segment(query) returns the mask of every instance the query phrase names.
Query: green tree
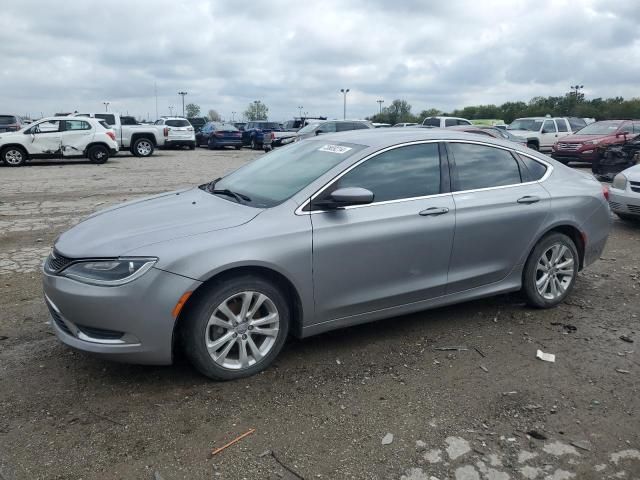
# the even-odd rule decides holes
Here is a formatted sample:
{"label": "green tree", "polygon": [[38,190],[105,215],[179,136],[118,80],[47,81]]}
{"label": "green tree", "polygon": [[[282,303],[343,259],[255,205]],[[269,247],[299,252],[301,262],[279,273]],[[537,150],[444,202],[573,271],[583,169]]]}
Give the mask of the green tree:
{"label": "green tree", "polygon": [[245,117],[250,121],[263,120],[267,120],[269,108],[265,104],[257,100],[251,103],[250,103],[244,113]]}
{"label": "green tree", "polygon": [[191,118],[199,116],[201,110],[199,106],[193,103],[192,103],[185,105],[185,109],[187,117]]}
{"label": "green tree", "polygon": [[442,115],[443,112],[435,108],[429,108],[431,109],[426,109],[421,112],[417,116],[416,118],[418,123],[421,123],[425,118],[433,116],[437,116]]}

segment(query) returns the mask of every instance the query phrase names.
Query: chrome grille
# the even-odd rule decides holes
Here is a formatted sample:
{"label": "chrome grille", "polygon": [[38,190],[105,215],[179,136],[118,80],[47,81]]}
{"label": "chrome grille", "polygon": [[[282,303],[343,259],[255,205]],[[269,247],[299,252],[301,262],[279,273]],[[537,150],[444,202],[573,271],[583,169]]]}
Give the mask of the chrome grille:
{"label": "chrome grille", "polygon": [[640,182],[638,182],[630,181],[630,187],[633,192],[640,193]]}
{"label": "chrome grille", "polygon": [[582,145],[583,144],[577,143],[570,143],[560,142],[556,145],[558,145],[558,149],[569,151],[577,151]]}
{"label": "chrome grille", "polygon": [[623,209],[623,205],[617,202],[609,201],[610,208],[615,210],[619,210]]}
{"label": "chrome grille", "polygon": [[57,252],[53,251],[52,252],[47,259],[45,266],[48,271],[56,273],[67,267],[71,263],[73,262],[73,259],[68,258],[61,255]]}

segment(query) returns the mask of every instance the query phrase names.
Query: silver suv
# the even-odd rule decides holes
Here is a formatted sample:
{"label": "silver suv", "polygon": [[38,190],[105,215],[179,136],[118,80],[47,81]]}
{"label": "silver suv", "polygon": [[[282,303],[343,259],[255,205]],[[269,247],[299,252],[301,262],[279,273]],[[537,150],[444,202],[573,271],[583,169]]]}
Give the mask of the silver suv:
{"label": "silver suv", "polygon": [[322,134],[339,132],[362,129],[372,129],[375,127],[369,121],[361,120],[328,120],[324,121],[320,120],[317,121],[313,120],[297,132],[298,136],[298,140],[311,137]]}

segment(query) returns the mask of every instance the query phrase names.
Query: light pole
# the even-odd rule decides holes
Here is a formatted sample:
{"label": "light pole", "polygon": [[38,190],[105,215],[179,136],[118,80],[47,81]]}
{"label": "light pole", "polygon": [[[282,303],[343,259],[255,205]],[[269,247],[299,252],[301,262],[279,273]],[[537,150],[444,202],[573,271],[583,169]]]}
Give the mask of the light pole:
{"label": "light pole", "polygon": [[340,91],[343,95],[343,119],[346,119],[346,101],[347,95],[350,90],[350,89],[346,88],[348,89],[341,89]]}
{"label": "light pole", "polygon": [[234,111],[230,112],[232,113],[232,123],[235,122],[235,116],[236,112]]}
{"label": "light pole", "polygon": [[302,111],[304,107],[303,106],[299,106],[297,107],[299,110],[299,117],[302,118]]}
{"label": "light pole", "polygon": [[574,94],[577,102],[579,99],[579,91],[584,88],[584,85],[579,85],[577,84],[570,87],[573,92],[574,90]]}
{"label": "light pole", "polygon": [[105,105],[105,112],[108,112],[108,107],[110,104],[111,103],[107,101],[103,101],[105,102],[101,102]]}
{"label": "light pole", "polygon": [[170,116],[173,116],[173,110],[174,106],[170,106],[172,105],[168,106],[168,108],[170,112]]}
{"label": "light pole", "polygon": [[380,99],[376,101],[379,105],[379,112],[381,115],[382,111],[382,105],[384,102],[384,100],[382,99]]}
{"label": "light pole", "polygon": [[182,97],[182,115],[184,118],[185,114],[185,112],[184,97],[189,93],[185,91],[181,91],[177,93]]}

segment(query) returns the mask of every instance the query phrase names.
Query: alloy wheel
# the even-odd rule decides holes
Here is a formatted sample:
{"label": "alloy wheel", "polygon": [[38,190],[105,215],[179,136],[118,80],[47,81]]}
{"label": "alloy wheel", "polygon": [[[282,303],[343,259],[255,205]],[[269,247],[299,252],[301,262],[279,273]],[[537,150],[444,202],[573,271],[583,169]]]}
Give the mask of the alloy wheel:
{"label": "alloy wheel", "polygon": [[556,243],[548,248],[541,256],[538,261],[536,267],[536,288],[539,294],[544,298],[548,300],[555,300],[559,298],[564,294],[571,284],[575,275],[575,271],[574,267],[575,261],[573,251],[565,245],[560,243]]}
{"label": "alloy wheel", "polygon": [[9,149],[5,154],[4,158],[5,162],[11,165],[19,165],[23,162],[24,158],[23,159],[23,154],[20,150],[16,149]]}
{"label": "alloy wheel", "polygon": [[275,344],[279,329],[279,313],[273,301],[267,296],[261,293],[253,291],[243,291],[229,297],[216,307],[207,324],[205,331],[205,340],[207,349],[211,357],[218,365],[231,370],[242,370],[254,365],[262,360],[271,350]]}
{"label": "alloy wheel", "polygon": [[152,146],[150,142],[145,140],[141,141],[139,141],[136,146],[137,153],[141,156],[147,156],[151,154],[152,150]]}

